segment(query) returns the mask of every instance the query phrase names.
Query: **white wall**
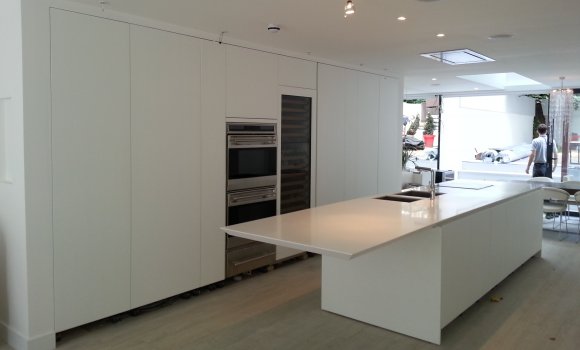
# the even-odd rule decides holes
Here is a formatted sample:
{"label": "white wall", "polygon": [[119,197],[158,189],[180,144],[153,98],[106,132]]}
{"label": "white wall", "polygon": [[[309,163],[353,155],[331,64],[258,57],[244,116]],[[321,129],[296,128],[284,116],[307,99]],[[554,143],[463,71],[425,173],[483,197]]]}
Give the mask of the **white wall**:
{"label": "white wall", "polygon": [[461,168],[461,160],[474,160],[475,148],[479,151],[492,147],[507,147],[524,143],[531,143],[531,133],[535,104],[534,100],[527,97],[519,97],[515,95],[497,95],[499,96],[443,97],[442,108],[440,158],[440,168],[457,170]]}
{"label": "white wall", "polygon": [[51,198],[51,143],[50,136],[51,122],[50,81],[50,43],[49,0],[22,0],[23,68],[24,122],[24,159],[26,190],[26,227],[27,247],[26,251],[28,290],[28,333],[26,338],[28,349],[48,349],[55,345],[54,322],[53,268]]}
{"label": "white wall", "polygon": [[23,104],[21,6],[20,0],[3,0],[0,4],[0,45],[1,49],[0,60],[0,104],[3,129],[0,138],[0,150],[3,154],[2,159],[2,178],[0,178],[0,333],[6,342],[17,344],[29,334],[27,269],[26,252],[25,195],[23,153]]}

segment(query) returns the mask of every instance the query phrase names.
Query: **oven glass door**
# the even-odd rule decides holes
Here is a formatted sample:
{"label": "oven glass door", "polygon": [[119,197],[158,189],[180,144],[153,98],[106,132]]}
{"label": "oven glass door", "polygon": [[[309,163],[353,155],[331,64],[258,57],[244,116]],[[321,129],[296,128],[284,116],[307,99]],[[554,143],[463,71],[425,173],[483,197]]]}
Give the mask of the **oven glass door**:
{"label": "oven glass door", "polygon": [[251,148],[230,148],[228,151],[228,180],[242,179],[269,176],[276,176],[276,164],[277,152],[276,147],[253,147]]}
{"label": "oven glass door", "polygon": [[228,213],[227,218],[227,225],[232,225],[249,221],[255,220],[272,216],[276,215],[276,199],[260,202],[228,207],[227,209]]}

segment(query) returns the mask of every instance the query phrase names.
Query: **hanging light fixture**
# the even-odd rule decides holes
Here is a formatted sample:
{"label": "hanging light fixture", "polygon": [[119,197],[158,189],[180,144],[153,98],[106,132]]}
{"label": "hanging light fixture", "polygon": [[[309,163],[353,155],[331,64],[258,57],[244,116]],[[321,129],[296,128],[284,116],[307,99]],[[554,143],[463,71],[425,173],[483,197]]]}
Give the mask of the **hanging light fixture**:
{"label": "hanging light fixture", "polygon": [[344,16],[345,18],[355,13],[355,8],[352,2],[352,0],[347,0],[344,10],[345,10]]}
{"label": "hanging light fixture", "polygon": [[560,77],[561,83],[561,89],[554,89],[550,94],[549,114],[550,122],[550,128],[553,134],[553,139],[555,143],[561,147],[562,157],[561,172],[562,178],[567,174],[569,139],[569,129],[572,111],[573,101],[573,89],[563,89],[564,81],[565,77]]}

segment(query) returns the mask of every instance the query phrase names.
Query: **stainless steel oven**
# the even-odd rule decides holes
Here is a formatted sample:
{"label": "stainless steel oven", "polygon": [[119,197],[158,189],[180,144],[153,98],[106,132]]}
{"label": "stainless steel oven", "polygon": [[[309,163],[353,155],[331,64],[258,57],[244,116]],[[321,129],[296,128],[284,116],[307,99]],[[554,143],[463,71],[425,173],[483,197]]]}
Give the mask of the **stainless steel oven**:
{"label": "stainless steel oven", "polygon": [[277,147],[276,124],[270,123],[227,123],[227,190],[229,191],[254,187],[275,186],[277,181]]}
{"label": "stainless steel oven", "polygon": [[[276,215],[277,211],[277,147],[276,124],[270,123],[227,123],[227,160],[226,225],[232,225]],[[226,234],[226,277],[231,277],[261,267],[273,264],[275,260],[275,245],[255,241],[232,236]]]}

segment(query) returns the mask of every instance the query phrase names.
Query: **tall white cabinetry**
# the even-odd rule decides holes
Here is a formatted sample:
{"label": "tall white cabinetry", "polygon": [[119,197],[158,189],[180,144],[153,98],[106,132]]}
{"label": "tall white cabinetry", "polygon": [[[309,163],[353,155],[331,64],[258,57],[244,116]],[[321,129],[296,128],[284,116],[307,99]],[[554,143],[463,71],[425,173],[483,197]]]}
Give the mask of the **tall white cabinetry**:
{"label": "tall white cabinetry", "polygon": [[227,91],[226,100],[227,104],[226,113],[227,117],[232,118],[259,118],[276,119],[279,112],[279,108],[277,60],[277,56],[272,54],[254,50],[232,46],[228,46],[226,50]]}
{"label": "tall white cabinetry", "polygon": [[93,17],[73,15],[62,11],[51,10],[52,114],[53,210],[55,313],[55,329],[59,331],[130,309],[130,240],[131,236],[130,153],[130,116],[129,25]]}
{"label": "tall white cabinetry", "polygon": [[201,75],[201,44],[199,40],[186,36],[138,26],[131,26],[131,88],[132,204],[131,274],[131,306],[136,307],[198,287],[200,283],[200,249],[201,125],[200,95]]}
{"label": "tall white cabinetry", "polygon": [[56,331],[61,331],[224,279],[224,235],[218,228],[226,223],[223,189],[225,181],[225,49],[220,45],[173,33],[52,9],[51,27],[53,112],[54,271]]}
{"label": "tall white cabinetry", "polygon": [[[400,185],[400,160],[391,154],[399,155],[400,139],[397,135],[397,128],[391,127],[398,119],[400,106],[398,84],[395,79],[333,66],[319,64],[318,71],[317,175],[316,191],[317,205],[321,205],[373,194],[386,190],[396,191]],[[394,145],[393,140],[399,140],[399,145],[386,151],[382,148]]]}

